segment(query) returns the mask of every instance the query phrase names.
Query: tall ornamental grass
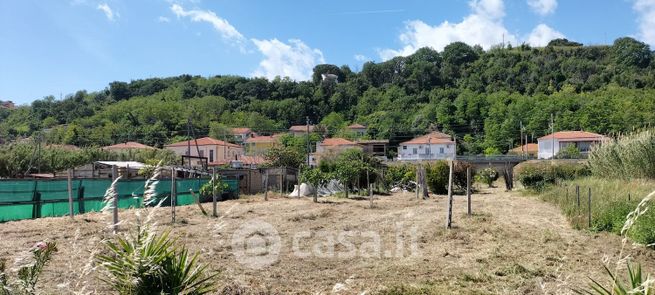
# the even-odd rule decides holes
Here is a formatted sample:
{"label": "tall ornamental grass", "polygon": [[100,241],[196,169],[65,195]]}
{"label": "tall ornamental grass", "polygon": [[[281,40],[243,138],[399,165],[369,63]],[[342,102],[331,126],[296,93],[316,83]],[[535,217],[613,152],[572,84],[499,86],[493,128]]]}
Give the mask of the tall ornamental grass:
{"label": "tall ornamental grass", "polygon": [[651,179],[655,179],[655,128],[643,131],[621,136],[617,139],[611,140],[600,145],[595,146],[589,156],[588,164],[591,171],[595,176],[606,178],[634,179],[636,178]]}

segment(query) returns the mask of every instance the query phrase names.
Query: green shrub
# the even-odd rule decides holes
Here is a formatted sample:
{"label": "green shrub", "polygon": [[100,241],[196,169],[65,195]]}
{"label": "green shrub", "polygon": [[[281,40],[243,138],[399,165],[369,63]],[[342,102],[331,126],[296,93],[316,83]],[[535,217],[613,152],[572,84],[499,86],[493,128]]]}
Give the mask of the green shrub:
{"label": "green shrub", "polygon": [[492,187],[492,183],[498,179],[499,178],[499,174],[495,169],[491,168],[485,168],[476,174],[476,180],[483,183],[487,184],[490,187]]}
{"label": "green shrub", "polygon": [[606,210],[604,210],[601,212],[597,213],[592,221],[593,230],[600,231],[606,231],[614,233],[619,234],[626,220],[626,216],[637,206],[633,202],[621,201],[615,201],[610,203]]}
{"label": "green shrub", "polygon": [[437,194],[446,194],[447,190],[449,174],[449,164],[445,161],[436,161],[438,162],[431,163],[425,167],[426,175],[426,180],[428,187],[432,193]]}
{"label": "green shrub", "polygon": [[45,265],[50,261],[52,256],[57,251],[56,242],[39,242],[30,249],[32,256],[30,261],[26,261],[25,265],[18,267],[17,277],[15,280],[11,280],[7,275],[6,270],[6,260],[0,258],[0,295],[25,294],[37,294],[36,285]]}
{"label": "green shrub", "polygon": [[616,140],[606,142],[601,145],[595,146],[589,156],[588,164],[592,173],[599,177],[628,179],[635,178],[655,179],[655,130],[649,130],[623,136]]}
{"label": "green shrub", "polygon": [[565,180],[571,180],[580,177],[589,175],[590,172],[587,166],[578,162],[558,162],[554,164],[550,162],[526,162],[516,166],[514,174],[516,179],[526,188],[538,191],[542,190],[547,186]]}
{"label": "green shrub", "polygon": [[214,191],[215,189],[217,196],[221,196],[223,191],[228,188],[228,185],[222,181],[222,177],[217,174],[216,180],[212,179],[208,182],[203,185],[200,189],[201,201],[207,201],[212,200]]}
{"label": "green shrub", "polygon": [[624,281],[617,273],[613,273],[605,264],[604,266],[605,270],[611,280],[611,284],[604,286],[597,281],[598,280],[591,279],[590,290],[574,290],[574,293],[592,295],[629,295],[633,294],[638,295],[644,295],[653,294],[655,291],[655,284],[651,279],[650,275],[643,276],[640,263],[635,266],[628,262],[627,263],[627,273],[626,277],[627,285]]}
{"label": "green shrub", "polygon": [[206,294],[214,291],[214,285],[212,281],[217,274],[207,274],[207,265],[198,264],[198,255],[189,256],[187,249],[183,246],[176,246],[175,241],[168,237],[168,232],[157,234],[147,226],[139,226],[136,233],[125,238],[119,236],[116,242],[110,241],[105,242],[109,253],[105,255],[99,255],[98,259],[106,274],[99,277],[119,294]]}

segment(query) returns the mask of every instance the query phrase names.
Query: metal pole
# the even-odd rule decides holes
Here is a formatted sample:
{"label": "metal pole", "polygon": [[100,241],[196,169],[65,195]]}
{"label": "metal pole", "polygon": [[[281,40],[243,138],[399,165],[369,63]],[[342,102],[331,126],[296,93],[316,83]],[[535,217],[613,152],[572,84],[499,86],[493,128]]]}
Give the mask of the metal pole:
{"label": "metal pole", "polygon": [[217,208],[217,204],[216,185],[216,171],[215,167],[212,167],[212,193],[213,211],[213,215],[214,217],[218,217]]}
{"label": "metal pole", "polygon": [[309,126],[309,118],[310,117],[306,116],[306,131],[307,149],[307,165],[309,168],[310,164],[310,154],[311,150],[310,145]]}
{"label": "metal pole", "polygon": [[448,193],[448,203],[447,222],[446,226],[449,230],[452,226],[452,214],[453,198],[452,191],[453,171],[453,161],[452,159],[449,163],[449,172]]}
{"label": "metal pole", "polygon": [[71,171],[72,170],[68,169],[67,181],[67,185],[69,204],[69,213],[72,220],[74,217],[73,204],[72,185],[72,178]]}
{"label": "metal pole", "polygon": [[467,167],[466,176],[467,174],[467,212],[468,216],[471,216],[472,214],[471,193],[471,168],[469,167]]}
{"label": "metal pole", "polygon": [[[118,218],[119,193],[120,192],[116,191],[113,201],[113,224],[112,229],[113,227],[113,232],[116,233],[118,229],[119,217]],[[116,165],[112,166],[112,180],[114,181],[117,179],[118,175],[117,176],[118,170]]]}
{"label": "metal pole", "polygon": [[591,204],[592,195],[591,191],[591,187],[589,187],[588,190],[588,226],[590,229],[592,225]]}
{"label": "metal pole", "polygon": [[176,172],[175,168],[172,168],[171,183],[171,195],[170,193],[171,201],[171,205],[172,223],[175,223],[176,215],[175,206],[176,208],[176,199],[177,195],[176,188]]}

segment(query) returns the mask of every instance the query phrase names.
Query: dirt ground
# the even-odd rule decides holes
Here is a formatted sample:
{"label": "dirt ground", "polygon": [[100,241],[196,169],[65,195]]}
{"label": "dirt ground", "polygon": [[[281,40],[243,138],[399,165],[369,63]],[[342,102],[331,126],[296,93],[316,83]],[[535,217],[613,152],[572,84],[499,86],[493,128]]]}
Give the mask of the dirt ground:
{"label": "dirt ground", "polygon": [[[220,272],[218,284],[222,294],[266,294],[291,293],[314,294],[373,294],[377,293],[400,294],[411,292],[415,294],[568,294],[574,288],[586,287],[591,277],[606,281],[602,263],[609,260],[615,261],[622,249],[620,237],[604,233],[592,233],[572,229],[557,208],[531,197],[526,197],[517,192],[506,193],[501,189],[484,189],[473,197],[473,217],[466,217],[466,197],[455,196],[452,229],[446,230],[447,199],[443,196],[433,196],[428,200],[417,200],[413,193],[399,193],[389,196],[376,196],[372,209],[367,199],[320,198],[320,203],[313,203],[310,198],[292,198],[272,197],[265,202],[261,195],[219,203],[220,218],[204,217],[196,205],[177,208],[177,223],[172,226],[170,208],[158,208],[155,214],[159,230],[172,229],[172,235],[192,250],[201,253],[201,261],[210,264],[212,269]],[[46,240],[57,241],[59,251],[46,269],[38,286],[47,294],[66,294],[81,290],[100,294],[109,293],[98,279],[100,272],[94,269],[92,254],[102,250],[99,239],[113,237],[107,227],[110,216],[99,213],[89,213],[71,220],[67,217],[0,223],[0,256],[12,260],[24,254],[35,242]],[[643,263],[646,272],[653,272],[655,252],[639,246],[626,245],[624,253]],[[134,210],[121,211],[123,235],[134,219]],[[211,204],[204,204],[205,209],[211,210]]]}

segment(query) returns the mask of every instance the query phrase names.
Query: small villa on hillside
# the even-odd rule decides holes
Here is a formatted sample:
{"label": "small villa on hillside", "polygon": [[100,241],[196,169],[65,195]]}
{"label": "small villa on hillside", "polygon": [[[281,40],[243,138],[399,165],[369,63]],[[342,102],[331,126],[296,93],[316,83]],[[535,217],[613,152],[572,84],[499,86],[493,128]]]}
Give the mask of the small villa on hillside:
{"label": "small villa on hillside", "polygon": [[[296,136],[301,135],[306,135],[308,129],[308,125],[294,125],[289,128],[289,132]],[[309,131],[310,133],[314,131],[315,125],[309,125]]]}
{"label": "small villa on hillside", "polygon": [[264,155],[269,150],[273,147],[279,144],[279,139],[282,134],[276,134],[269,136],[257,136],[249,138],[245,140],[245,151],[247,155]]}
{"label": "small villa on hillside", "polygon": [[256,132],[255,134],[250,128],[232,128],[231,131],[235,141],[241,143],[245,142],[247,139],[256,136]]}
{"label": "small villa on hillside", "polygon": [[[192,140],[173,143],[165,146],[165,148],[174,151],[179,156],[187,155],[185,156],[205,157],[209,163],[222,161],[224,162],[237,159],[244,154],[243,148],[239,145],[208,137],[204,137],[196,140]],[[199,161],[191,161],[197,165],[202,163]]]}
{"label": "small villa on hillside", "polygon": [[530,157],[536,157],[538,153],[538,144],[534,143],[530,143],[522,145],[521,145],[510,150],[509,150],[508,154],[517,155],[524,155]]}
{"label": "small villa on hillside", "polygon": [[437,131],[424,135],[405,142],[400,143],[398,150],[398,161],[405,161],[430,160],[440,160],[444,159],[451,160],[455,159],[456,155],[456,148],[455,143],[452,139],[451,136]]}
{"label": "small villa on hillside", "polygon": [[349,131],[350,131],[354,133],[358,136],[363,136],[365,135],[367,131],[367,127],[363,125],[359,124],[352,124],[346,127]]}
{"label": "small villa on hillside", "polygon": [[582,155],[587,155],[594,144],[598,144],[609,139],[602,135],[590,132],[580,131],[561,131],[538,138],[538,159],[550,159],[557,155],[560,151],[565,149],[568,145],[574,145],[579,150]]}

